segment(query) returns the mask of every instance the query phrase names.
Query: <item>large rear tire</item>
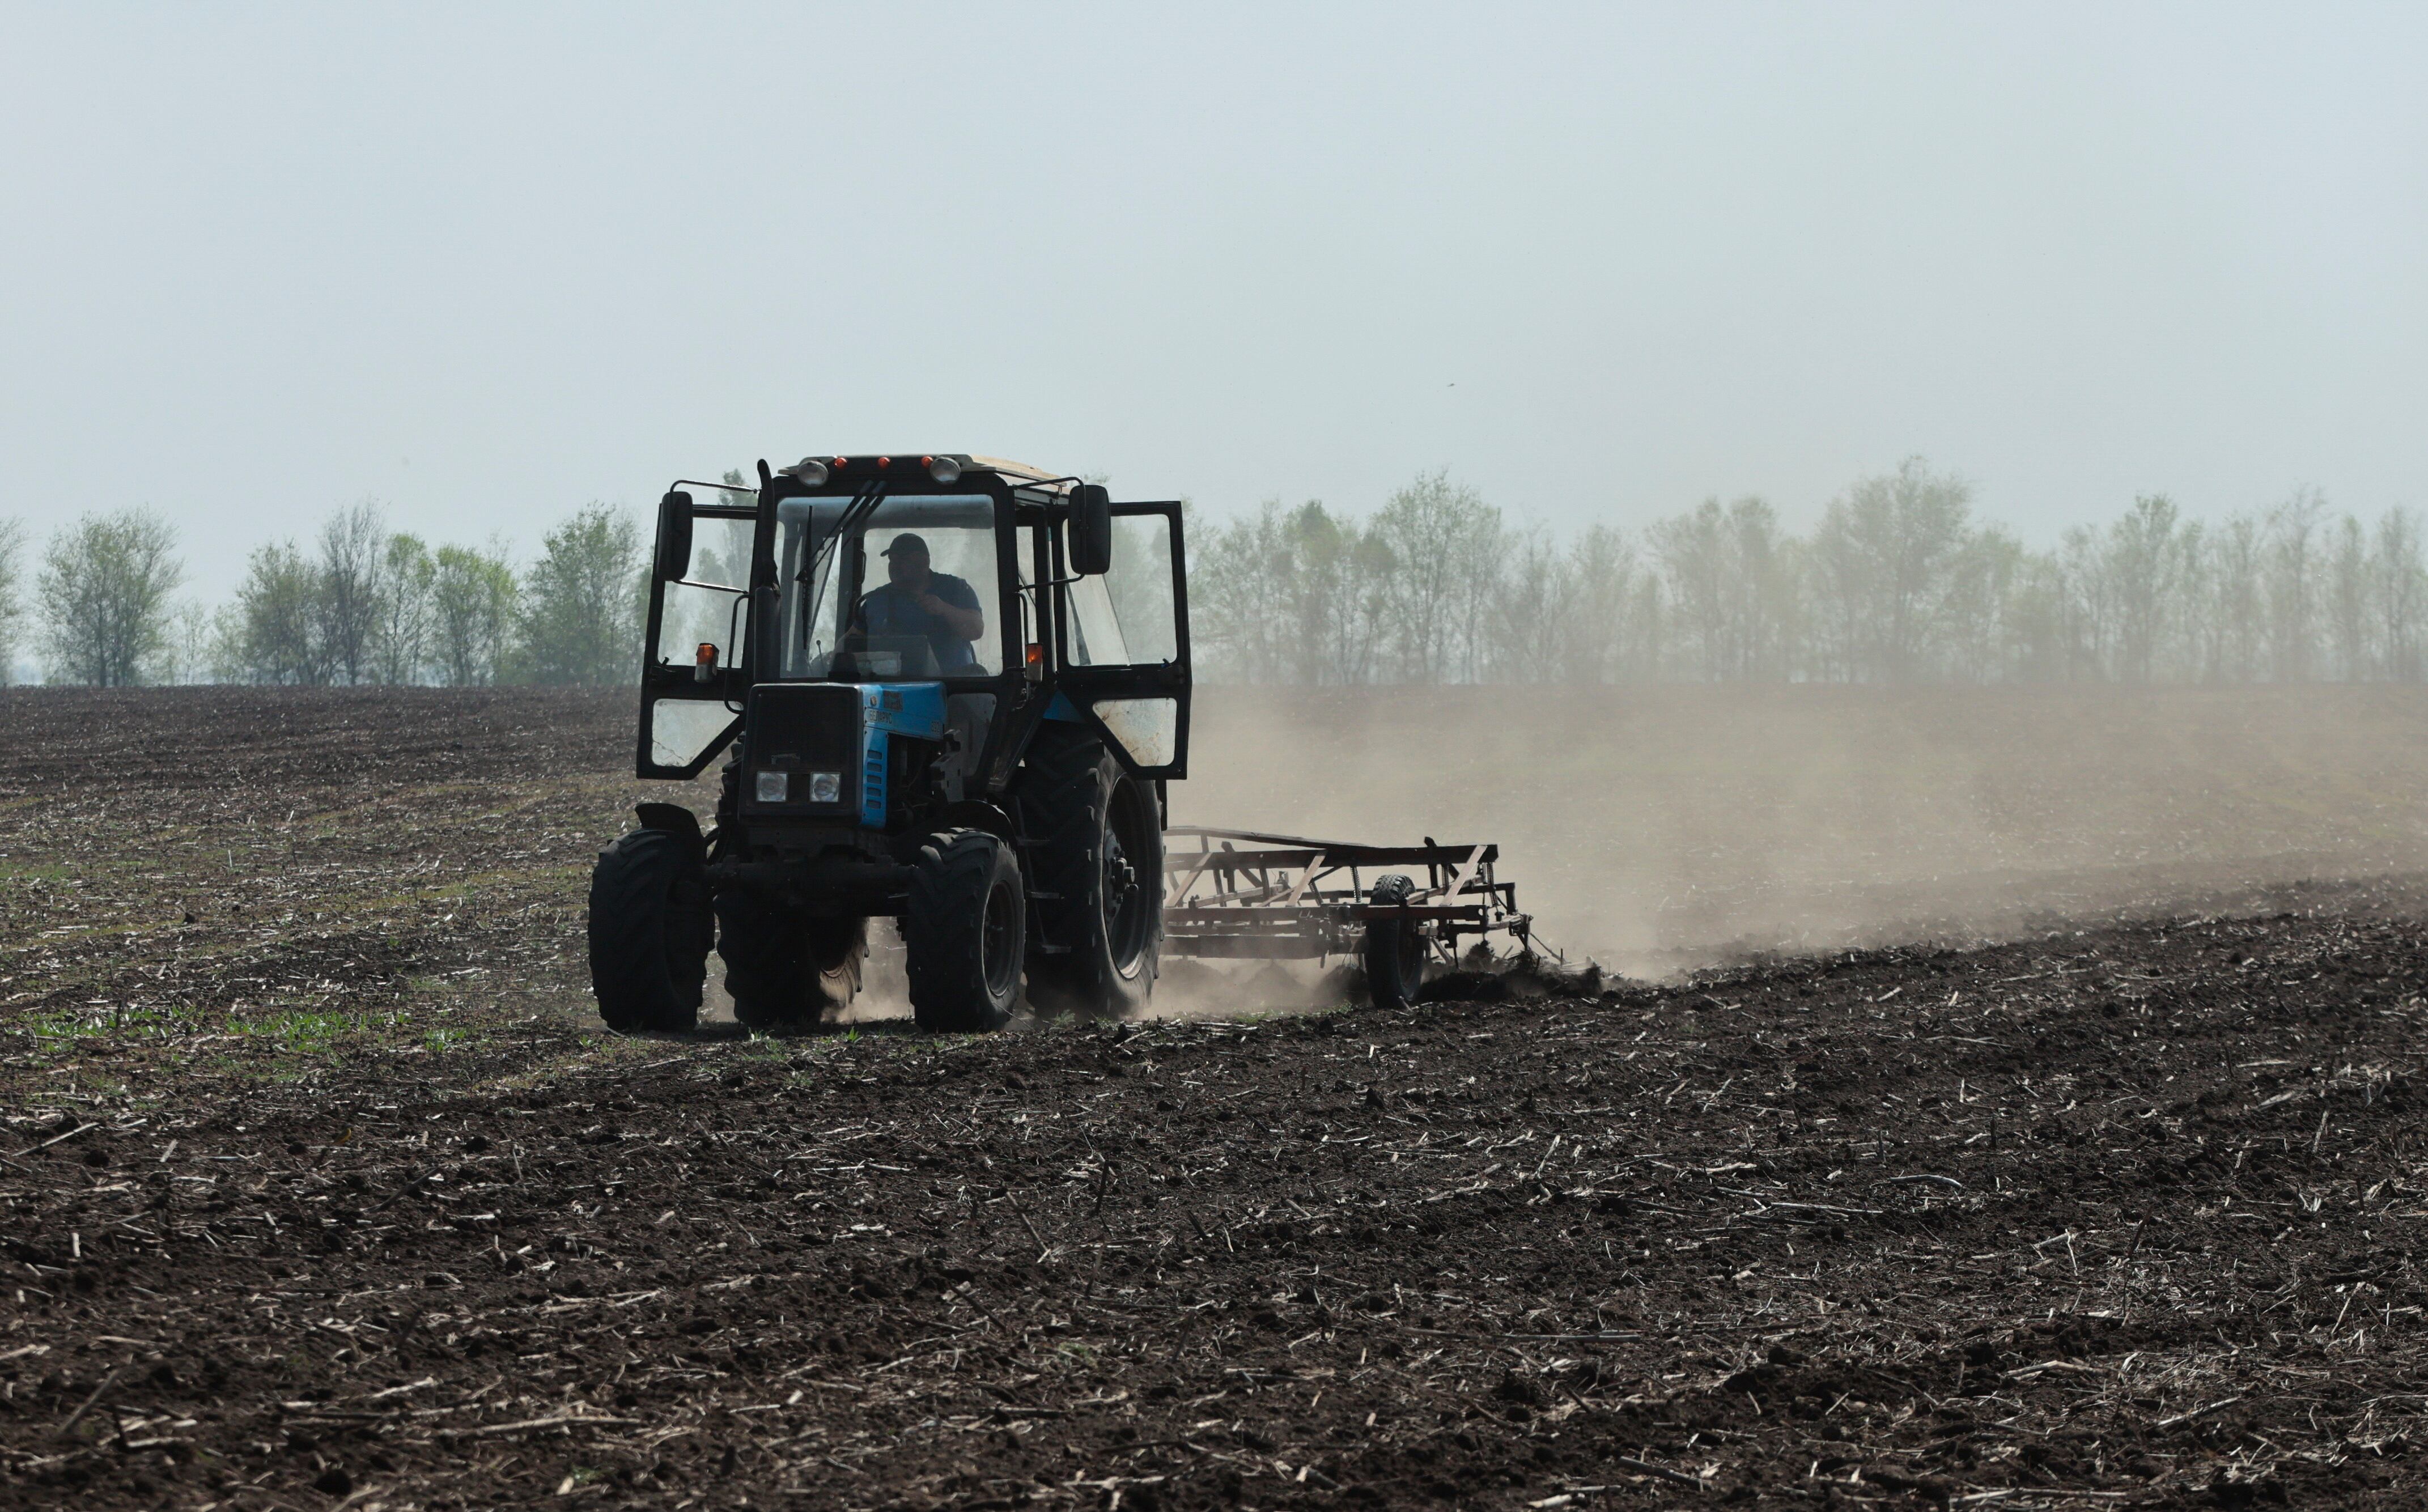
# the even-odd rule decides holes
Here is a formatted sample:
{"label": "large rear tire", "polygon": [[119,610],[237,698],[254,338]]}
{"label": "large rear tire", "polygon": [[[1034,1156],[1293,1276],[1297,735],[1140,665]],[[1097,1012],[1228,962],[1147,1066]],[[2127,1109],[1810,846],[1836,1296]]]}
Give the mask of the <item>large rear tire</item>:
{"label": "large rear tire", "polygon": [[858,918],[808,917],[752,895],[735,892],[719,898],[720,953],[726,962],[726,985],[738,1023],[757,1032],[770,1034],[802,1033],[814,1029],[828,1011],[847,1006],[859,989],[865,948],[864,920]]}
{"label": "large rear tire", "polygon": [[909,994],[918,1027],[930,1032],[984,1032],[1000,1028],[1009,1020],[1019,993],[1025,926],[1025,893],[1017,863],[1009,846],[985,830],[946,830],[929,836],[915,862],[902,925]]}
{"label": "large rear tire", "polygon": [[1029,995],[1041,1009],[1107,1017],[1138,1013],[1147,1007],[1159,968],[1164,882],[1161,823],[1153,794],[1100,743],[1064,726],[1049,725],[1040,732],[1027,756],[1016,800],[1035,878],[1036,944],[1028,963]]}
{"label": "large rear tire", "polygon": [[607,1026],[618,1033],[687,1031],[696,1026],[714,929],[708,880],[695,845],[667,830],[642,829],[624,835],[600,853],[591,882],[588,925],[589,956],[595,994]]}
{"label": "large rear tire", "polygon": [[[1368,923],[1362,955],[1373,1006],[1394,1011],[1412,1005],[1422,981],[1428,943],[1416,921],[1404,918],[1380,918]],[[1415,890],[1412,878],[1393,874],[1380,879],[1369,894],[1369,901],[1376,906],[1403,903]]]}

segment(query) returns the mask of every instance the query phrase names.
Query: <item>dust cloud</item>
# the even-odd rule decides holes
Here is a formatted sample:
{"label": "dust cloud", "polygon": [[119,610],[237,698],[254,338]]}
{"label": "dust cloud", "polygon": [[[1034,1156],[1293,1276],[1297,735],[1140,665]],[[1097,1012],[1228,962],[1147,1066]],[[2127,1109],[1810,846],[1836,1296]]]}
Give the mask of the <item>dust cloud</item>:
{"label": "dust cloud", "polygon": [[1290,689],[1211,687],[1197,690],[1189,781],[1173,785],[1173,820],[1382,843],[1489,840],[1550,945],[1632,976],[1656,976],[1766,950],[1801,951],[1905,940],[1999,937],[2071,920],[2272,908],[2296,884],[2400,879],[2428,872],[2428,690],[2390,687],[1876,689],[1798,685],[1771,687]]}

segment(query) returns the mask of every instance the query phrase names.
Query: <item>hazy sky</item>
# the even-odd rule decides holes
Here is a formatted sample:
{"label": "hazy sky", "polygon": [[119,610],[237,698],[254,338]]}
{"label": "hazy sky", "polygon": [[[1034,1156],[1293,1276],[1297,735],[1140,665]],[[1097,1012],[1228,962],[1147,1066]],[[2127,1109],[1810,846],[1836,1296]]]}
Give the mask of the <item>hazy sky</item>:
{"label": "hazy sky", "polygon": [[2305,483],[2365,513],[2428,496],[2428,9],[2301,6],[1103,7],[236,6],[0,8],[1,508],[41,534],[82,509],[147,501],[177,518],[199,591],[223,596],[251,547],[369,494],[429,536],[533,543],[546,523],[591,499],[648,504],[672,477],[816,451],[966,450],[1112,476],[1118,497],[1189,496],[1220,514],[1274,496],[1368,509],[1417,471],[1446,467],[1518,515],[1635,525],[1712,494],[1764,493],[1800,522],[1849,479],[1917,452],[1977,481],[1982,508],[2041,541],[2157,489],[2202,514],[2268,503]]}

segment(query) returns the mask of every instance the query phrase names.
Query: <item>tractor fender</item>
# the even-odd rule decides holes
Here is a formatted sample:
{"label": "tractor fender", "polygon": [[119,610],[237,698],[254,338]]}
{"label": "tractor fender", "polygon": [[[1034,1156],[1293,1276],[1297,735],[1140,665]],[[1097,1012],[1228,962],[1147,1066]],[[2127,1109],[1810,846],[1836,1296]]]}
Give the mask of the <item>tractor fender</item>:
{"label": "tractor fender", "polygon": [[932,830],[960,829],[978,830],[993,835],[1016,850],[1020,843],[1020,837],[1009,814],[997,804],[981,798],[965,798],[943,806],[927,827]]}
{"label": "tractor fender", "polygon": [[641,828],[668,833],[676,837],[695,863],[705,863],[707,852],[707,841],[701,830],[697,815],[686,806],[664,802],[649,801],[637,804],[635,810]]}

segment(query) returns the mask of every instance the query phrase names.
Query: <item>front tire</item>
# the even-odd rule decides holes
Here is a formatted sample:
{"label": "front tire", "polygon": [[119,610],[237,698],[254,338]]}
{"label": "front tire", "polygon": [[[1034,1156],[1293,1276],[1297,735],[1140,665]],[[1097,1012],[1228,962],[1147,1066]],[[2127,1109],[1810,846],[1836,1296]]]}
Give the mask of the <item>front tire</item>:
{"label": "front tire", "polygon": [[985,830],[947,830],[929,836],[915,862],[902,925],[909,992],[917,1027],[928,1032],[984,1032],[1000,1028],[1009,1020],[1020,988],[1026,902],[1018,865],[1009,846]]}
{"label": "front tire", "polygon": [[1028,963],[1030,999],[1041,1007],[1093,1016],[1133,1015],[1147,1007],[1159,967],[1164,879],[1162,832],[1154,796],[1098,741],[1049,726],[1030,748],[1018,798],[1023,829],[1032,845],[1039,945]]}
{"label": "front tire", "polygon": [[623,835],[599,855],[591,882],[587,940],[594,991],[607,1027],[618,1033],[688,1031],[696,1026],[714,929],[708,880],[698,852],[681,836],[665,830],[644,829]]}

